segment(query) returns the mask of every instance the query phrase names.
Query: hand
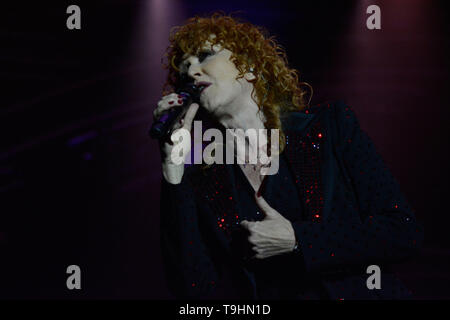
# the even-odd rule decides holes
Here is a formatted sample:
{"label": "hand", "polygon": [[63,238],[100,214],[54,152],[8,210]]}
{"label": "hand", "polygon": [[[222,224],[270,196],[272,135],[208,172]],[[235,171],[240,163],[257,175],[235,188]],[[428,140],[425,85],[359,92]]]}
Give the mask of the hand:
{"label": "hand", "polygon": [[[186,129],[189,133],[191,130],[193,120],[199,107],[198,103],[192,103],[189,107],[183,119],[182,119],[177,123],[175,123],[172,129],[171,136],[166,141],[160,141],[160,148],[162,160],[162,169],[165,180],[172,184],[177,184],[181,182],[184,171],[184,162],[180,164],[173,163],[171,155],[174,147],[181,143],[186,154],[190,151],[191,145],[189,141],[174,141],[177,139],[173,139],[173,135],[180,129]],[[159,119],[163,113],[168,112],[170,108],[178,107],[183,104],[181,96],[173,93],[163,97],[158,103],[158,106],[153,113],[155,119]]]}
{"label": "hand", "polygon": [[262,259],[293,251],[296,242],[295,235],[291,222],[285,218],[268,204],[263,197],[259,197],[255,194],[256,203],[261,210],[265,215],[265,219],[261,221],[251,222],[245,220],[241,221],[241,225],[249,231],[250,235],[248,240],[253,247],[252,249],[256,252],[255,258]]}
{"label": "hand", "polygon": [[[163,162],[167,162],[168,164],[172,164],[170,157],[173,147],[178,144],[178,141],[174,142],[172,138],[174,133],[181,129],[181,128],[185,129],[189,132],[191,131],[192,125],[193,120],[199,107],[198,103],[192,103],[189,107],[184,116],[180,121],[174,124],[171,129],[170,134],[165,140],[163,139],[160,140],[160,145],[162,156]],[[163,114],[169,112],[173,108],[179,108],[183,103],[182,96],[175,93],[172,93],[163,97],[162,97],[153,113],[155,120],[159,119]],[[190,144],[184,147],[185,150],[190,150]]]}

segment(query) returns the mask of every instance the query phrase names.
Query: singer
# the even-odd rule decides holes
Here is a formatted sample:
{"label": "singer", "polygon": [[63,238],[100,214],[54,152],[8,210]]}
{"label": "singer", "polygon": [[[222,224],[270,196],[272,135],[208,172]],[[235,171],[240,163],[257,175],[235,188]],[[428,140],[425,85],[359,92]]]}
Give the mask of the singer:
{"label": "singer", "polygon": [[[190,18],[185,25],[173,29],[167,51],[168,78],[163,96],[154,112],[155,121],[172,109],[182,108],[184,97],[175,92],[182,82],[194,83],[199,89],[199,100],[189,105],[183,118],[174,124],[167,138],[159,139],[162,161],[161,218],[161,243],[165,272],[170,290],[177,298],[210,299],[410,299],[409,290],[388,270],[391,264],[412,257],[422,245],[423,232],[397,182],[382,160],[370,138],[360,127],[353,109],[341,100],[309,106],[305,84],[299,81],[297,71],[289,68],[284,50],[261,28],[221,13],[208,16]],[[194,119],[206,119],[218,129],[279,129],[279,169],[275,175],[261,175],[262,163],[195,165],[174,165],[169,156],[176,143],[169,138],[171,134],[181,128],[191,130]],[[370,287],[366,269],[372,265],[379,266],[381,274]],[[255,147],[250,140],[246,140],[247,148]]]}

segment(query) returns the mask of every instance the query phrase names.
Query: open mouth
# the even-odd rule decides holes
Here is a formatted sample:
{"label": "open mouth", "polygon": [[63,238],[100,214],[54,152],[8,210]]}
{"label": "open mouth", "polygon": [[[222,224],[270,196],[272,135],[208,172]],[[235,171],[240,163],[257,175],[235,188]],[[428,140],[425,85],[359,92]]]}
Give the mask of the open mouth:
{"label": "open mouth", "polygon": [[203,82],[198,83],[197,85],[199,89],[200,94],[202,94],[205,89],[211,85],[211,83]]}
{"label": "open mouth", "polygon": [[201,88],[200,93],[200,94],[204,93],[202,92],[205,91],[209,86],[210,85],[206,86],[205,86]]}

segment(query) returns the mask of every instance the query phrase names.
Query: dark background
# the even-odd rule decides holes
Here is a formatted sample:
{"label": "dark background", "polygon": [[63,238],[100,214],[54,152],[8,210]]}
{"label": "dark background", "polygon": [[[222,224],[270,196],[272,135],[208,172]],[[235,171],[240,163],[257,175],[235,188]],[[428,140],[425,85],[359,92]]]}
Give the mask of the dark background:
{"label": "dark background", "polygon": [[[164,299],[171,298],[164,281],[159,248],[159,199],[161,172],[157,144],[146,136],[151,123],[153,110],[160,97],[165,75],[161,62],[170,28],[182,24],[188,17],[221,9],[228,13],[240,10],[237,16],[267,28],[287,51],[290,65],[300,71],[301,79],[314,87],[313,104],[341,98],[354,108],[362,126],[370,135],[408,198],[425,230],[425,244],[421,254],[409,263],[397,266],[398,273],[419,299],[450,299],[449,213],[446,202],[449,191],[449,73],[448,11],[444,10],[444,1],[419,0],[351,1],[207,1],[135,0],[73,1],[6,1],[0,5],[0,142],[0,296],[8,298],[119,298]],[[66,267],[72,264],[80,265],[82,272],[82,291],[69,291],[66,287]],[[372,4],[380,5],[382,30],[366,29],[366,7]],[[68,30],[66,9],[71,3],[81,6],[81,30]]]}

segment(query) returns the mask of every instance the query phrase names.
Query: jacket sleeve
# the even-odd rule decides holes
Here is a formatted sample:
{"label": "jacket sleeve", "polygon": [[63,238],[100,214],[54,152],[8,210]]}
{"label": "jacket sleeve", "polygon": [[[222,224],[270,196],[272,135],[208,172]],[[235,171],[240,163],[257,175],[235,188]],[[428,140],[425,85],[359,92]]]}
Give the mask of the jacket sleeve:
{"label": "jacket sleeve", "polygon": [[205,299],[212,296],[215,290],[217,279],[217,274],[208,253],[199,229],[197,209],[196,203],[191,183],[187,177],[188,173],[186,169],[181,184],[174,185],[167,182],[162,177],[161,192],[161,223],[160,234],[162,258],[169,290],[178,298],[191,299]]}
{"label": "jacket sleeve", "polygon": [[348,173],[346,182],[354,192],[358,206],[358,214],[350,218],[347,214],[335,211],[329,218],[319,222],[307,222],[301,221],[293,223],[296,236],[300,246],[299,254],[302,258],[306,272],[331,273],[348,272],[353,266],[359,269],[366,268],[372,264],[380,265],[403,260],[414,254],[421,244],[423,239],[423,230],[416,220],[412,210],[401,191],[399,185],[385,164],[368,135],[360,127],[357,118],[353,110],[342,102],[338,102],[332,105],[332,118],[334,122],[338,154]]}

